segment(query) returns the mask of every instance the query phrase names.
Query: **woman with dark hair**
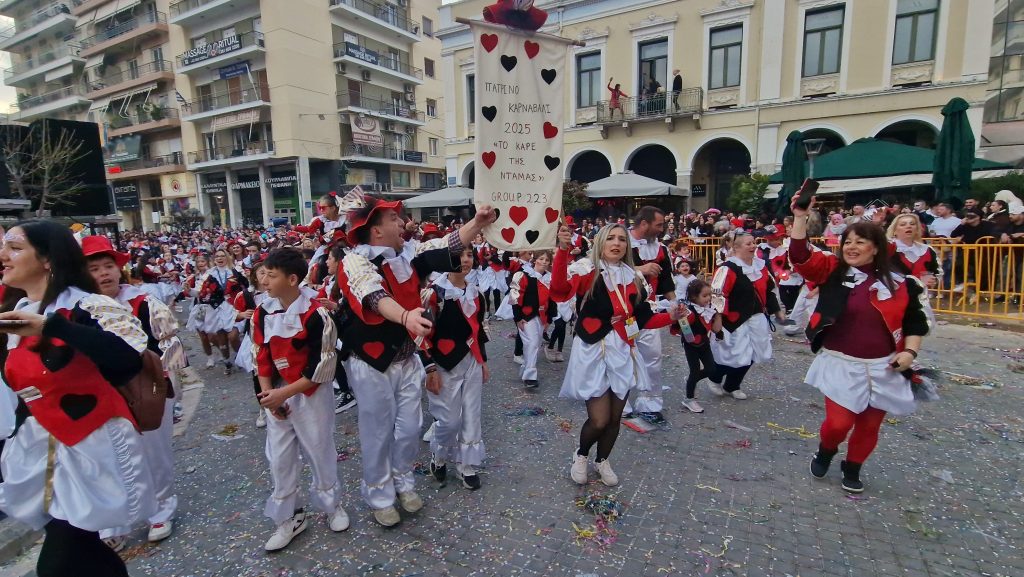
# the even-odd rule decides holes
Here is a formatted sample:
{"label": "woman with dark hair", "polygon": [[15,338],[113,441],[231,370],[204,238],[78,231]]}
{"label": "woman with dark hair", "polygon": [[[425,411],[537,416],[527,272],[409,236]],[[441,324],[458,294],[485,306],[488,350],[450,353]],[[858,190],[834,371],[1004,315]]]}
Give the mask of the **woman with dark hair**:
{"label": "woman with dark hair", "polygon": [[[231,303],[236,295],[248,287],[248,280],[234,268],[234,262],[230,254],[222,248],[215,251],[213,258],[214,267],[208,271],[204,277],[195,281],[196,288],[193,292],[197,299],[188,319],[187,327],[207,334],[209,339],[221,352],[225,375],[230,375],[233,367],[231,349],[237,351],[240,346],[240,336],[236,319],[237,312]],[[213,356],[208,356],[207,369],[214,366]]]}
{"label": "woman with dark hair", "polygon": [[4,480],[0,487],[0,502],[5,513],[37,529],[45,528],[46,536],[36,568],[39,577],[90,576],[128,576],[124,562],[98,537],[100,529],[133,524],[148,517],[156,511],[149,469],[145,465],[140,435],[126,402],[114,387],[124,386],[142,370],[141,354],[147,349],[147,335],[129,309],[97,293],[97,285],[88,273],[82,251],[69,229],[50,221],[29,221],[18,224],[5,235],[0,257],[7,289],[0,319],[0,353],[4,382],[19,396],[14,430],[0,459]]}
{"label": "woman with dark hair", "polygon": [[859,493],[865,489],[860,477],[861,467],[876,446],[880,427],[887,413],[902,415],[911,413],[916,407],[908,373],[920,349],[928,324],[920,299],[924,289],[916,278],[893,273],[885,230],[871,222],[854,222],[843,232],[838,254],[812,249],[807,237],[807,215],[814,203],[808,208],[790,206],[796,220],[791,230],[790,256],[796,270],[819,288],[819,299],[805,332],[816,356],[804,380],[825,394],[825,418],[820,429],[820,445],[810,464],[810,473],[817,478],[824,478],[840,444],[849,438],[847,457],[841,464],[844,491]]}

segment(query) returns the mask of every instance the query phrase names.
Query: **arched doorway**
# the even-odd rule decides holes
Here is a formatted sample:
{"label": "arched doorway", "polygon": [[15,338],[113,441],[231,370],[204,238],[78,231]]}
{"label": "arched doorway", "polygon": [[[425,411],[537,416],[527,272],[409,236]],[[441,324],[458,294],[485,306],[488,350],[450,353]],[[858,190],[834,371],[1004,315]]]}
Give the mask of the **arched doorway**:
{"label": "arched doorway", "polygon": [[588,150],[577,155],[572,161],[569,170],[569,180],[578,182],[589,183],[612,175],[612,168],[607,158],[602,153],[592,150]]}
{"label": "arched doorway", "polygon": [[821,150],[820,154],[825,154],[843,147],[847,144],[841,135],[831,130],[823,128],[817,128],[808,130],[802,132],[805,140],[821,138],[825,140]]}
{"label": "arched doorway", "polygon": [[[751,154],[744,144],[732,138],[720,138],[705,144],[694,157],[692,169],[691,183],[695,192],[692,206],[698,209],[714,207],[724,210],[731,190],[732,180],[739,175],[746,175],[750,174]],[[700,198],[701,191],[699,187],[703,187],[704,201]]]}
{"label": "arched doorway", "polygon": [[908,145],[934,149],[938,131],[929,123],[918,120],[905,120],[888,126],[877,133],[874,138]]}
{"label": "arched doorway", "polygon": [[635,151],[627,164],[627,169],[637,174],[674,185],[677,183],[677,169],[675,157],[669,149],[659,144],[650,144]]}
{"label": "arched doorway", "polygon": [[471,161],[463,170],[460,185],[471,189],[475,189],[475,171],[474,162]]}

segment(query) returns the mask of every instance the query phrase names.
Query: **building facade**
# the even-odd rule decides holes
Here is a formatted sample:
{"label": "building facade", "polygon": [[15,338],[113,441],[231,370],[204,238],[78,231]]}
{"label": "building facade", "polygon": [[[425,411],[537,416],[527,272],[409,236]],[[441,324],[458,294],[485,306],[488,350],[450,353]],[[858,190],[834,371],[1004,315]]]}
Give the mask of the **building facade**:
{"label": "building facade", "polygon": [[984,120],[981,142],[982,149],[988,159],[1012,164],[1018,167],[1024,167],[1024,0],[996,0],[989,69],[988,90],[986,94]]}
{"label": "building facade", "polygon": [[[942,123],[941,107],[954,97],[964,97],[972,106],[968,114],[976,135],[981,133],[990,47],[976,39],[991,37],[994,0],[570,0],[537,3],[550,14],[543,31],[586,42],[586,46],[570,48],[564,71],[567,75],[564,179],[588,182],[627,170],[678,185],[691,193],[690,206],[697,209],[725,205],[733,177],[751,172],[772,173],[780,167],[787,134],[800,129],[807,138],[824,138],[826,150],[837,148],[863,137],[885,138],[920,146],[932,146]],[[448,181],[472,186],[475,110],[473,86],[475,67],[471,32],[454,18],[479,18],[487,0],[465,0],[441,7],[442,65],[445,77],[445,121]],[[609,109],[609,86],[620,84],[625,96],[621,109]],[[672,92],[675,69],[681,71],[682,91]]]}

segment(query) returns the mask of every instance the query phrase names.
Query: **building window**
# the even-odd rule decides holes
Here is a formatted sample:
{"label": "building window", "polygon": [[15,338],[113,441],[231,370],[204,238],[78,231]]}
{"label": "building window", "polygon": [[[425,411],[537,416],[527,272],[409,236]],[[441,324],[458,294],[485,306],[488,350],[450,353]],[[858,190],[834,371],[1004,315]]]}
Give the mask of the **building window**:
{"label": "building window", "polygon": [[410,172],[406,171],[394,171],[392,174],[392,185],[396,187],[409,188],[410,186]]}
{"label": "building window", "polygon": [[430,156],[438,156],[438,138],[428,138],[428,150]]}
{"label": "building window", "polygon": [[430,117],[437,117],[437,103],[435,99],[431,99],[427,98],[426,101],[426,115]]}
{"label": "building window", "polygon": [[645,94],[651,91],[652,84],[650,80],[654,80],[662,87],[666,86],[667,79],[667,62],[668,42],[667,38],[656,40],[639,44],[639,73],[638,84],[639,88],[637,92]]}
{"label": "building window", "polygon": [[709,88],[714,89],[739,86],[740,80],[743,29],[741,25],[712,30],[710,34]]}
{"label": "building window", "polygon": [[427,77],[431,78],[435,78],[435,64],[432,59],[424,58],[424,73]]}
{"label": "building window", "polygon": [[434,37],[433,24],[432,20],[426,17],[422,17],[422,28],[423,34],[429,37]]}
{"label": "building window", "polygon": [[893,53],[893,64],[901,64],[932,60],[934,56],[935,41],[939,0],[898,0]]}
{"label": "building window", "polygon": [[475,123],[475,112],[476,108],[475,103],[475,74],[471,74],[467,76],[467,96],[466,101],[468,105],[468,123],[472,124]]}
{"label": "building window", "polygon": [[420,173],[420,188],[434,190],[440,188],[440,175],[437,173]]}
{"label": "building window", "polygon": [[988,122],[1018,121],[1024,119],[1024,91],[1021,87],[1021,80],[1024,76],[1024,43],[1018,39],[1024,38],[1024,0],[1014,0],[1008,4],[1003,2],[997,10],[991,44],[991,54],[983,121]]}
{"label": "building window", "polygon": [[601,54],[597,52],[588,54],[576,55],[577,79],[577,107],[582,108],[596,106],[604,92],[601,83]]}
{"label": "building window", "polygon": [[809,77],[837,73],[840,67],[842,44],[843,24],[845,8],[841,6],[807,13],[805,21],[803,77]]}

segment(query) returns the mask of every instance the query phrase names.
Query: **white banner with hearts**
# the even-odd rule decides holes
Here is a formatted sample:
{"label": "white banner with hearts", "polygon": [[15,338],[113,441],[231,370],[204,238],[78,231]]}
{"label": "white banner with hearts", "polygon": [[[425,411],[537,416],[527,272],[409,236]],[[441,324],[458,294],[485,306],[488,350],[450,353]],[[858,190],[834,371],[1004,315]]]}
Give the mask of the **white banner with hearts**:
{"label": "white banner with hearts", "polygon": [[517,251],[554,248],[562,205],[563,143],[562,127],[565,116],[564,76],[569,40],[542,34],[531,34],[485,23],[474,23],[475,53],[475,204],[491,204],[497,209],[498,219],[483,231],[487,242],[500,249]]}

